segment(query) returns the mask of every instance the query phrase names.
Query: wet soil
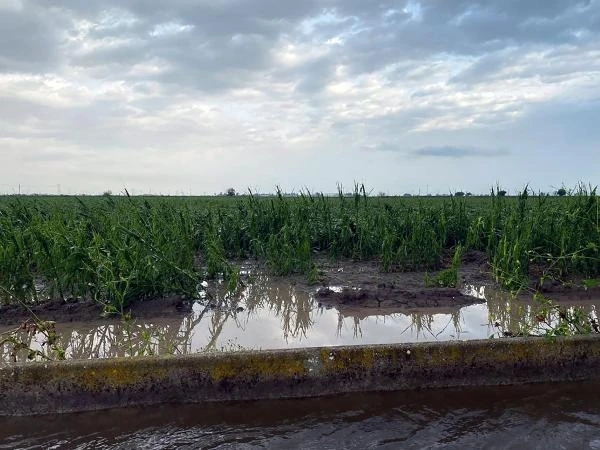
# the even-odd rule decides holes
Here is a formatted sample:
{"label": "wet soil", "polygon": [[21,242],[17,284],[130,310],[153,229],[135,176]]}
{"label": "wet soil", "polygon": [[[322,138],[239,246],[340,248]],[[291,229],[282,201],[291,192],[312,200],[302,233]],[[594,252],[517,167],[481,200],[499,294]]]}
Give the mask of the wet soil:
{"label": "wet soil", "polygon": [[373,288],[364,288],[360,289],[344,288],[338,292],[328,288],[322,288],[318,290],[316,296],[320,303],[325,305],[330,304],[359,306],[363,308],[400,308],[408,310],[413,309],[436,308],[454,306],[465,306],[477,303],[483,303],[484,300],[462,294],[458,289],[450,288],[439,288],[405,289],[383,283]]}
{"label": "wet soil", "polygon": [[[20,305],[0,305],[0,325],[10,325],[17,324],[31,317],[33,313],[41,319],[54,321],[62,323],[75,322],[84,322],[97,320],[102,317],[103,310],[101,306],[91,301],[76,301],[68,302],[56,299],[29,306],[29,311]],[[159,298],[135,302],[124,310],[130,312],[132,317],[139,318],[172,317],[192,312],[192,304],[177,296]]]}
{"label": "wet soil", "polygon": [[573,303],[574,302],[590,300],[597,300],[600,296],[600,286],[582,287],[584,281],[580,280],[572,280],[571,283],[564,283],[554,280],[548,280],[542,285],[532,284],[532,291],[538,291],[543,295],[548,297],[557,302]]}
{"label": "wet soil", "polygon": [[[316,298],[323,306],[386,309],[407,311],[446,308],[456,308],[486,301],[485,300],[464,294],[460,288],[449,288],[445,287],[433,288],[424,286],[427,275],[435,277],[436,273],[416,272],[399,272],[381,273],[377,262],[345,262],[341,264],[330,261],[321,261],[321,284],[316,293]],[[485,253],[472,251],[466,254],[460,270],[459,285],[484,285],[493,283]]]}
{"label": "wet soil", "polygon": [[[437,272],[414,271],[408,272],[381,272],[378,261],[333,261],[326,259],[317,260],[317,264],[321,269],[320,283],[324,285],[345,285],[359,288],[382,284],[402,286],[409,290],[425,288],[425,275],[435,276]],[[466,254],[459,271],[462,284],[482,284],[493,283],[491,272],[485,253],[472,251]],[[442,269],[450,267],[450,261],[442,260]]]}
{"label": "wet soil", "polygon": [[[307,283],[306,275],[295,275],[277,279],[288,282],[316,299],[316,306],[341,310],[351,310],[361,316],[389,314],[393,312],[411,312],[420,311],[429,313],[456,310],[461,307],[486,302],[481,298],[467,295],[464,288],[470,286],[492,286],[498,288],[493,279],[485,253],[471,250],[464,255],[459,272],[459,288],[431,288],[425,286],[426,276],[435,277],[438,272],[381,272],[379,261],[334,260],[322,255],[315,255],[314,259],[320,273],[317,285]],[[75,301],[51,300],[46,302],[30,306],[31,312],[45,320],[51,320],[61,323],[94,321],[102,318],[102,307],[90,301]],[[137,301],[125,310],[135,318],[181,317],[192,312],[192,303],[176,296]],[[588,289],[548,282],[541,287],[542,293],[557,302],[570,302],[600,298],[600,286]],[[251,284],[258,279],[270,279],[269,272],[264,263],[253,261],[234,261],[242,267],[242,282]],[[18,324],[31,317],[31,313],[19,305],[0,305],[0,326]],[[208,309],[229,308],[239,310],[239,305],[233,304],[229,305],[208,305]],[[442,257],[442,269],[450,266],[452,254]],[[222,290],[217,284],[211,284],[208,292]],[[529,291],[518,297],[526,300],[532,297]]]}
{"label": "wet soil", "polygon": [[[457,289],[425,287],[425,272],[398,272],[382,273],[378,261],[363,261],[335,260],[316,254],[315,259],[320,274],[319,285],[309,285],[305,275],[295,275],[283,278],[302,290],[315,295],[317,301],[324,307],[354,307],[362,309],[366,316],[370,308],[384,314],[388,311],[424,310],[435,308],[456,308],[476,303],[482,303],[483,300],[464,295]],[[90,301],[78,301],[51,300],[30,306],[30,311],[43,320],[50,320],[61,323],[94,321],[100,319],[103,311],[102,307]],[[193,306],[179,297],[178,296],[145,300],[134,303],[125,310],[135,318],[150,318],[182,316],[191,312]],[[484,253],[478,252],[468,252],[460,272],[463,283],[470,284],[492,283]],[[0,326],[17,324],[31,317],[31,313],[19,305],[0,305]],[[250,283],[258,277],[268,276],[269,271],[262,262],[235,261],[247,270],[246,276],[242,277],[243,283]],[[209,309],[218,309],[232,305],[209,304]],[[223,286],[211,286],[209,292],[221,290]],[[341,287],[342,292],[333,292],[330,287]],[[234,309],[239,309],[238,305],[233,305]]]}

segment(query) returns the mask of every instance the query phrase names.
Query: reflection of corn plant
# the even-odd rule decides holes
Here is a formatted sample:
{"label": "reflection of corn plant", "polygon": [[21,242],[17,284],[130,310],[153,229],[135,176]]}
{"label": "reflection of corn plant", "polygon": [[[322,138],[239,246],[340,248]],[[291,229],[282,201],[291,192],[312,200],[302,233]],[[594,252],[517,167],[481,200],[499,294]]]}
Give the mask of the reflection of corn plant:
{"label": "reflection of corn plant", "polygon": [[583,307],[566,307],[555,303],[550,299],[538,293],[534,294],[535,305],[529,309],[528,317],[521,317],[513,323],[517,324],[509,328],[506,327],[506,322],[495,321],[494,326],[498,329],[501,336],[513,337],[516,336],[544,336],[548,338],[554,338],[558,336],[563,336],[586,335],[600,332],[600,329],[597,317],[593,314],[587,313]]}
{"label": "reflection of corn plant", "polygon": [[[48,360],[57,359],[65,359],[64,350],[57,346],[57,341],[58,337],[55,328],[55,322],[49,321],[43,321],[35,322],[29,319],[20,324],[17,328],[0,333],[0,348],[7,346],[9,353],[9,357],[12,362],[16,362],[18,353],[26,352],[28,361],[40,358]],[[48,353],[32,348],[31,343],[33,339],[38,333],[42,334],[44,338],[41,343],[42,348],[47,345]]]}
{"label": "reflection of corn plant", "polygon": [[[12,362],[17,362],[17,355],[22,352],[26,352],[28,361],[39,358],[48,360],[59,359],[65,359],[65,350],[60,344],[55,322],[42,320],[30,309],[28,305],[22,304],[29,312],[30,317],[24,321],[16,328],[0,333],[0,349],[4,348],[8,348],[9,358]],[[42,339],[39,345],[47,350],[45,352],[32,348],[32,342],[35,336],[42,334]]]}
{"label": "reflection of corn plant", "polygon": [[121,321],[125,334],[125,338],[129,356],[154,356],[156,352],[155,348],[159,346],[154,341],[154,339],[160,339],[160,335],[156,336],[148,329],[142,325],[141,327],[136,324],[130,313],[125,313],[121,315]]}
{"label": "reflection of corn plant", "polygon": [[294,286],[281,286],[277,284],[270,283],[268,279],[262,278],[251,284],[248,284],[244,289],[245,304],[250,314],[254,311],[260,308],[266,308],[274,312],[281,319],[281,326],[285,339],[306,336],[307,331],[312,325],[311,313],[314,306],[313,300],[305,290],[298,289]]}

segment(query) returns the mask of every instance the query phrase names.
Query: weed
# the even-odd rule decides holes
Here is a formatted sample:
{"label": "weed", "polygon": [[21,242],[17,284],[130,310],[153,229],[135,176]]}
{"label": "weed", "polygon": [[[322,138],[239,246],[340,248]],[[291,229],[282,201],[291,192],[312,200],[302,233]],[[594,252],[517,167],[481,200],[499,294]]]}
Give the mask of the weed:
{"label": "weed", "polygon": [[459,268],[460,268],[463,251],[463,248],[460,244],[456,246],[453,257],[451,267],[440,271],[434,278],[426,274],[425,279],[425,285],[428,287],[450,287],[454,288],[458,287],[459,275]]}

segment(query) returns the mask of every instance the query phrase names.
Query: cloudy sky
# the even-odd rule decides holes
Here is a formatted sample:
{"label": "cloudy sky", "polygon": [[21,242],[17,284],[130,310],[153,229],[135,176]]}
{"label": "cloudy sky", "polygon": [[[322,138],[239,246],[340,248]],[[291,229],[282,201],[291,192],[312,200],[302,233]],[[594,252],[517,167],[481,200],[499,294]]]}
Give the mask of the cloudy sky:
{"label": "cloudy sky", "polygon": [[512,192],[528,184],[539,191],[582,182],[600,185],[600,0],[405,0],[383,1],[351,0],[169,0],[0,0],[0,192],[31,192],[94,193],[106,190],[163,193],[214,193],[230,188],[272,192],[277,184],[287,191],[303,189],[335,191],[338,182],[350,188],[356,180],[376,193],[445,193],[456,190],[486,192],[498,182]]}

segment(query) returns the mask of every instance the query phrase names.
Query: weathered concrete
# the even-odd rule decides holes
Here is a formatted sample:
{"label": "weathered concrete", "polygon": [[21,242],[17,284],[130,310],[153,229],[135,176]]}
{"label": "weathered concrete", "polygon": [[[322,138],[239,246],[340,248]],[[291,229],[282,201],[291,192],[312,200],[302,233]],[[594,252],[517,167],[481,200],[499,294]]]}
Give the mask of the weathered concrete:
{"label": "weathered concrete", "polygon": [[569,381],[600,378],[600,339],[595,337],[578,337],[551,341],[541,338],[319,348],[163,357],[126,358],[99,360],[80,360],[46,363],[21,363],[0,365],[0,415],[20,415],[67,412],[172,402],[200,402],[320,396],[357,391],[377,391],[510,384],[549,381]]}

